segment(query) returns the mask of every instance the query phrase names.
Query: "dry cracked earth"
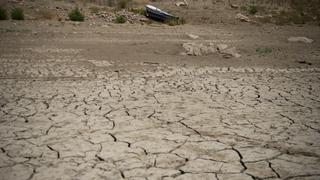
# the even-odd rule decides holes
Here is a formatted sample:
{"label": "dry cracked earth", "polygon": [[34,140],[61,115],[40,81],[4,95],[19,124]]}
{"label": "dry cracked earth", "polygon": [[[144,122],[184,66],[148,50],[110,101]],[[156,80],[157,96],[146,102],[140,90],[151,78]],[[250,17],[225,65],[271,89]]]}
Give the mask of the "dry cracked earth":
{"label": "dry cracked earth", "polygon": [[[49,47],[42,44],[32,44],[27,35],[15,50],[14,41],[1,41],[2,48],[0,70],[0,179],[7,180],[24,179],[28,180],[59,179],[183,179],[206,179],[219,180],[230,179],[243,180],[258,179],[313,180],[320,179],[320,126],[319,122],[320,110],[320,68],[302,68],[228,67],[175,65],[137,62],[135,68],[127,69],[124,64],[115,66],[113,61],[90,60],[81,53],[81,48],[69,48]],[[17,41],[21,40],[19,35],[9,34]]]}

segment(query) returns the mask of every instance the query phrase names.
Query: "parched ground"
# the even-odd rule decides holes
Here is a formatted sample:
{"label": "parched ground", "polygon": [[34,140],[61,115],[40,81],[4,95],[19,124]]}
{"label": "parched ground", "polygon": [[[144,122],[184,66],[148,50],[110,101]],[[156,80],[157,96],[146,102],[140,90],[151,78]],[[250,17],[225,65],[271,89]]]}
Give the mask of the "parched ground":
{"label": "parched ground", "polygon": [[[320,110],[319,27],[282,27],[270,26],[204,27],[186,26],[172,27],[157,25],[150,26],[124,25],[91,26],[87,24],[54,24],[5,22],[1,24],[0,47],[0,179],[8,180],[21,179],[202,179],[299,179],[315,180],[320,178]],[[227,44],[237,47],[242,55],[241,59],[224,59],[218,55],[199,57],[189,57],[178,55],[182,51],[181,42],[202,41]],[[295,35],[303,35],[315,39],[313,44],[289,43],[285,39]],[[259,54],[255,49],[259,47],[271,48],[272,52],[268,54]],[[194,33],[201,36],[199,40],[191,40],[184,33]],[[312,64],[299,63],[305,61]]]}

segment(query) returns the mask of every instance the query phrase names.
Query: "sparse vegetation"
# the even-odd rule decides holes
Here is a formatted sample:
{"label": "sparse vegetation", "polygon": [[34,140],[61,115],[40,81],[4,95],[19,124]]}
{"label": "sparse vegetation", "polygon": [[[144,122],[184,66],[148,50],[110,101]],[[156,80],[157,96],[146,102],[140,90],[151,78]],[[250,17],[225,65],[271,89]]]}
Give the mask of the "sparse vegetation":
{"label": "sparse vegetation", "polygon": [[146,12],[144,8],[133,8],[129,10],[132,12],[138,14],[145,15]]}
{"label": "sparse vegetation", "polygon": [[240,7],[241,12],[242,11],[247,11],[247,6],[243,5]]}
{"label": "sparse vegetation", "polygon": [[125,17],[120,15],[121,16],[117,16],[115,20],[116,23],[121,24],[125,23],[127,21]]}
{"label": "sparse vegetation", "polygon": [[275,23],[278,25],[283,25],[292,23],[295,24],[305,24],[309,18],[302,13],[295,11],[280,11],[280,12],[274,15],[275,19]]}
{"label": "sparse vegetation", "polygon": [[253,15],[257,13],[258,11],[258,9],[256,5],[244,5],[239,8],[241,9],[239,10],[244,11],[248,13]]}
{"label": "sparse vegetation", "polygon": [[74,9],[69,13],[69,16],[70,20],[75,21],[84,21],[84,17],[85,18],[83,14],[81,12],[78,7]]}
{"label": "sparse vegetation", "polygon": [[249,5],[248,8],[248,12],[253,15],[257,13],[258,12],[257,7],[256,5]]}
{"label": "sparse vegetation", "polygon": [[1,7],[0,8],[0,20],[7,20],[8,18],[7,12],[6,9],[5,9]]}
{"label": "sparse vegetation", "polygon": [[24,13],[22,8],[14,8],[13,10],[12,8],[11,14],[11,18],[14,20],[24,20]]}
{"label": "sparse vegetation", "polygon": [[181,25],[182,25],[186,23],[185,19],[182,17],[176,17],[178,18],[174,18],[166,21],[164,22],[170,26]]}
{"label": "sparse vegetation", "polygon": [[304,24],[306,23],[306,19],[303,13],[295,13],[291,15],[290,18],[289,18],[292,23],[297,24]]}
{"label": "sparse vegetation", "polygon": [[[262,16],[268,14],[268,15],[262,18],[258,18],[260,22],[270,22],[279,25],[297,24],[298,25],[309,23],[320,23],[320,5],[319,0],[310,0],[306,1],[298,0],[281,0],[275,1],[267,0],[262,3],[259,3],[259,0],[252,0],[251,3],[258,5],[257,10]],[[254,8],[250,10],[250,6],[241,6],[241,10],[251,14],[255,12]]]}

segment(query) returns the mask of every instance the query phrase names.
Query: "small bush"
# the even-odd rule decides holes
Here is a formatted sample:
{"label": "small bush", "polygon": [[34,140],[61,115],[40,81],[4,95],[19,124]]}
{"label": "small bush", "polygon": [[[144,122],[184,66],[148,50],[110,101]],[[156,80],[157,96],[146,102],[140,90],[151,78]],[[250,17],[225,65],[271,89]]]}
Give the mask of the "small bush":
{"label": "small bush", "polygon": [[68,15],[71,21],[84,21],[84,15],[80,12],[79,8],[76,8],[72,10],[69,14],[70,15]]}
{"label": "small bush", "polygon": [[258,11],[258,9],[256,5],[250,5],[246,6],[244,5],[239,8],[241,9],[239,10],[244,11],[248,13],[253,15],[257,13]]}
{"label": "small bush", "polygon": [[22,8],[14,8],[11,12],[11,18],[14,20],[24,20],[24,14]]}
{"label": "small bush", "polygon": [[126,22],[127,21],[125,17],[123,16],[117,16],[115,20],[116,23],[121,24]]}
{"label": "small bush", "polygon": [[0,20],[7,20],[8,19],[7,12],[4,8],[0,7]]}
{"label": "small bush", "polygon": [[253,5],[249,5],[247,10],[248,10],[249,13],[253,15],[257,13],[258,12],[257,7],[258,6]]}

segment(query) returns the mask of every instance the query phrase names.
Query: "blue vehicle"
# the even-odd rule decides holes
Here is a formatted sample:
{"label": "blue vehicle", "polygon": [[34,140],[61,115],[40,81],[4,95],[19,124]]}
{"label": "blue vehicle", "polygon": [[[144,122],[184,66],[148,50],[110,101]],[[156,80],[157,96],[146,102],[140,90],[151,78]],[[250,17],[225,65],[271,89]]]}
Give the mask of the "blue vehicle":
{"label": "blue vehicle", "polygon": [[146,16],[152,19],[159,21],[166,21],[177,18],[176,16],[175,18],[175,16],[163,11],[162,10],[151,5],[147,5],[145,6],[146,10]]}

